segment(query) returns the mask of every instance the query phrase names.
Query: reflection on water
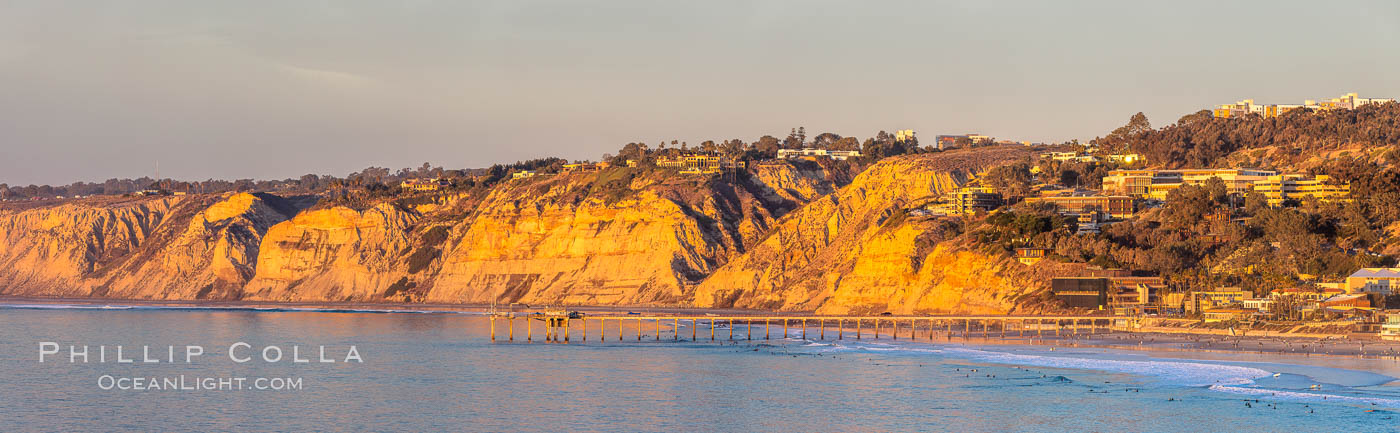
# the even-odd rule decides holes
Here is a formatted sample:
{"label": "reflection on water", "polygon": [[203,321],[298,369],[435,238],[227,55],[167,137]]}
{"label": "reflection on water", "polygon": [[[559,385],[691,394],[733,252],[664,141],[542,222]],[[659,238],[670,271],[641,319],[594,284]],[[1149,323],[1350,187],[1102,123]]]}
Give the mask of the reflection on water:
{"label": "reflection on water", "polygon": [[[486,318],[468,314],[400,314],[140,309],[0,309],[0,341],[3,345],[0,413],[5,414],[6,430],[291,430],[296,429],[528,431],[1039,431],[1364,430],[1391,425],[1400,397],[1380,374],[1281,363],[1269,358],[1193,360],[1094,349],[1050,350],[1034,346],[986,347],[885,341],[810,342],[799,339],[725,342],[656,341],[651,326],[640,343],[630,328],[620,343],[610,327],[607,341],[572,344],[490,343]],[[40,341],[125,347],[203,345],[210,352],[195,364],[38,363]],[[102,375],[301,377],[306,388],[294,391],[128,391],[99,389],[96,378]],[[345,346],[356,345],[364,363],[232,363],[225,357],[228,345],[241,340],[255,347],[324,347],[342,356]]]}

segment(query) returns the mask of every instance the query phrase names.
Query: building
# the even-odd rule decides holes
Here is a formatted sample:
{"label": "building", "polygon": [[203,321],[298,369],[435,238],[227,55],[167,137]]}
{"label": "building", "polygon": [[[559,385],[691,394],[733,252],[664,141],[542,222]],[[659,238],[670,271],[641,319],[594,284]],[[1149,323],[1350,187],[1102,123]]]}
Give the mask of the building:
{"label": "building", "polygon": [[1275,117],[1300,109],[1308,111],[1313,111],[1339,109],[1355,109],[1366,105],[1391,102],[1396,102],[1391,98],[1360,98],[1357,93],[1348,93],[1339,97],[1320,102],[1312,100],[1305,100],[1303,104],[1256,104],[1253,99],[1246,99],[1230,104],[1222,104],[1212,111],[1215,118],[1234,118],[1252,114],[1256,114],[1266,118]]}
{"label": "building", "polygon": [[1305,197],[1310,197],[1320,200],[1349,200],[1350,191],[1350,183],[1334,183],[1328,175],[1311,176],[1303,174],[1285,174],[1270,176],[1261,181],[1255,182],[1250,186],[1252,191],[1262,194],[1271,206],[1278,206],[1289,200],[1300,200]]}
{"label": "building", "polygon": [[946,195],[944,203],[940,206],[941,213],[952,215],[965,215],[991,211],[1000,207],[1003,203],[1002,195],[991,188],[985,187],[963,187]]}
{"label": "building", "polygon": [[1207,322],[1238,321],[1243,320],[1247,320],[1253,317],[1259,311],[1245,308],[1210,308],[1202,311],[1202,318]]}
{"label": "building", "polygon": [[1078,152],[1049,152],[1041,154],[1042,158],[1052,159],[1056,161],[1067,162],[1081,162],[1083,163],[1098,162],[1099,158],[1095,156]]}
{"label": "building", "polygon": [[425,192],[437,191],[443,188],[450,186],[450,182],[446,179],[436,178],[429,179],[421,178],[403,180],[400,185],[402,190],[410,191]]}
{"label": "building", "polygon": [[814,160],[818,158],[828,158],[838,160],[845,160],[862,156],[860,152],[852,150],[848,151],[811,148],[803,148],[801,149],[779,149],[777,155],[778,159],[805,159]]}
{"label": "building", "polygon": [[1024,200],[1029,203],[1047,203],[1055,205],[1060,213],[1064,215],[1084,215],[1100,212],[1114,218],[1123,219],[1132,217],[1137,211],[1137,201],[1132,197],[1124,195],[1111,196],[1093,195],[1057,195],[1055,196],[1029,197]]}
{"label": "building", "polygon": [[1278,176],[1277,172],[1266,170],[1242,169],[1186,169],[1182,170],[1112,170],[1103,179],[1103,191],[1164,201],[1170,192],[1184,185],[1204,186],[1210,178],[1219,178],[1225,185],[1227,192],[1231,194],[1243,195],[1249,192],[1254,183],[1267,180],[1271,176]]}
{"label": "building", "polygon": [[[1104,192],[1128,195],[1134,197],[1145,197],[1148,193],[1150,187],[1158,178],[1158,170],[1112,170],[1102,180],[1102,188]],[[1163,175],[1163,182],[1178,180]]]}
{"label": "building", "polygon": [[1346,277],[1346,293],[1377,293],[1385,295],[1395,293],[1396,289],[1400,289],[1400,268],[1363,268]]}
{"label": "building", "polygon": [[746,167],[746,163],[742,161],[735,161],[715,155],[697,154],[691,154],[677,157],[663,157],[658,159],[656,165],[663,168],[672,168],[681,169],[680,174],[709,174],[718,173],[725,170],[741,170]]}
{"label": "building", "polygon": [[1111,162],[1126,164],[1132,164],[1141,161],[1145,161],[1145,159],[1138,154],[1132,153],[1134,154],[1113,154],[1107,155],[1105,159]]}
{"label": "building", "polygon": [[523,170],[517,171],[512,173],[512,179],[521,179],[530,178],[536,176],[538,173],[532,170]]}
{"label": "building", "polygon": [[564,164],[562,168],[564,172],[584,172],[599,171],[610,167],[611,163],[603,162],[593,163],[585,162],[583,163],[578,163]]}
{"label": "building", "polygon": [[1108,304],[1108,296],[1109,278],[1098,278],[1072,277],[1070,278],[1054,278],[1051,282],[1051,288],[1054,296],[1068,307],[1072,308],[1093,309],[1101,309]]}
{"label": "building", "polygon": [[1236,307],[1243,306],[1243,300],[1252,297],[1252,292],[1236,288],[1224,288],[1211,291],[1202,291],[1192,292],[1190,300],[1186,306],[1187,312],[1194,312],[1203,311],[1209,308],[1215,308]]}
{"label": "building", "polygon": [[896,133],[896,141],[901,143],[915,140],[915,132],[912,130],[897,130]]}
{"label": "building", "polygon": [[1392,312],[1385,315],[1385,322],[1381,325],[1380,336],[1381,340],[1400,341],[1400,312]]}
{"label": "building", "polygon": [[1026,265],[1033,265],[1044,259],[1052,250],[1048,248],[1016,248],[1017,261]]}
{"label": "building", "polygon": [[1113,310],[1115,315],[1160,314],[1162,301],[1161,294],[1166,288],[1160,277],[1129,277],[1109,277],[1109,305]]}
{"label": "building", "polygon": [[940,135],[936,136],[936,140],[937,148],[941,150],[959,146],[958,140],[967,139],[970,144],[983,144],[990,143],[994,141],[992,137],[974,133],[960,135]]}
{"label": "building", "polygon": [[1265,297],[1263,298],[1247,298],[1243,300],[1242,304],[1244,308],[1266,313],[1271,313],[1276,302],[1275,297]]}
{"label": "building", "polygon": [[1319,306],[1326,311],[1339,312],[1347,311],[1359,308],[1368,309],[1372,307],[1371,299],[1364,293],[1359,293],[1355,294],[1339,294],[1320,301]]}

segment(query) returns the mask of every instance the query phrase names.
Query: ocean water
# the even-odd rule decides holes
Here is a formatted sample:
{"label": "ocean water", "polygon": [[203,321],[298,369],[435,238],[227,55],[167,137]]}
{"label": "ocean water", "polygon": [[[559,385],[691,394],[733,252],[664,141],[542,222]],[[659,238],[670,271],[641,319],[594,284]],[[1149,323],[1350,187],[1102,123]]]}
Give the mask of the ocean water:
{"label": "ocean water", "polygon": [[[1230,354],[1194,355],[1016,345],[978,345],[880,340],[810,341],[793,328],[785,339],[730,342],[654,340],[651,334],[638,343],[631,328],[620,343],[610,323],[607,342],[597,342],[596,322],[590,323],[589,341],[567,344],[490,342],[487,318],[479,314],[261,309],[101,307],[0,305],[0,431],[334,430],[375,431],[1029,431],[1396,431],[1400,426],[1400,388],[1393,385],[1394,360],[1326,360]],[[135,389],[136,378],[151,378],[174,387]],[[243,389],[220,388],[216,381],[245,378]],[[277,363],[262,358],[267,346],[283,351]],[[204,352],[185,363],[186,346],[200,346]],[[215,389],[183,389],[212,378]],[[68,348],[88,346],[88,363]],[[126,363],[116,361],[115,346],[121,346]],[[252,385],[263,378],[265,390]]]}

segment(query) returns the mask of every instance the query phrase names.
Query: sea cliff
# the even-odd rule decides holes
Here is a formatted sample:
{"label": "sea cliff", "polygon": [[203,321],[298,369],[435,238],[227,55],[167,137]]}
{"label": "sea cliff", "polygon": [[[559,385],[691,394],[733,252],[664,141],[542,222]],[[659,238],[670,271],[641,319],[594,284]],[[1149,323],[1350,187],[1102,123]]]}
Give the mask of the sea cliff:
{"label": "sea cliff", "polygon": [[388,201],[354,209],[320,197],[246,193],[148,198],[94,198],[49,205],[0,209],[0,294],[21,296],[122,298],[126,299],[490,303],[730,307],[827,312],[1006,312],[1017,308],[1017,301],[1040,286],[1005,256],[968,249],[942,239],[941,220],[910,215],[908,206],[954,189],[991,167],[1025,157],[1023,148],[996,147],[887,158],[856,173],[806,161],[766,163],[729,175],[681,175],[661,169],[619,168],[506,181],[478,191],[442,193],[410,204]]}

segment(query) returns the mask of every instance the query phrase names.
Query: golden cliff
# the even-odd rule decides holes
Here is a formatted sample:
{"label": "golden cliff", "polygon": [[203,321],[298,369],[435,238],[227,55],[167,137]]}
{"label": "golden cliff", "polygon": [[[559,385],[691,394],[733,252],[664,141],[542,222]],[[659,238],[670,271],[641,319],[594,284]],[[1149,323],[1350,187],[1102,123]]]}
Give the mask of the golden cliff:
{"label": "golden cliff", "polygon": [[506,181],[493,187],[411,200],[386,201],[360,209],[315,202],[317,198],[250,194],[83,200],[58,205],[0,209],[0,295],[190,300],[200,299],[326,302],[358,301],[690,306],[759,308],[832,312],[1008,311],[1029,288],[1007,259],[941,243],[939,221],[907,215],[905,206],[957,187],[981,170],[1025,156],[1024,149],[985,148],[887,159],[854,176],[840,168],[808,162],[758,164],[742,175],[686,176],[663,170],[617,169]]}
{"label": "golden cliff", "polygon": [[958,187],[980,171],[1024,157],[1020,149],[986,148],[977,150],[890,158],[864,171],[845,188],[814,201],[785,218],[759,246],[715,272],[697,288],[692,303],[702,307],[730,307],[816,311],[824,314],[946,312],[1003,313],[1015,307],[1014,299],[1024,294],[1029,285],[1014,278],[1019,272],[1016,261],[966,250],[942,243],[940,220],[908,216],[906,206],[931,199]]}

